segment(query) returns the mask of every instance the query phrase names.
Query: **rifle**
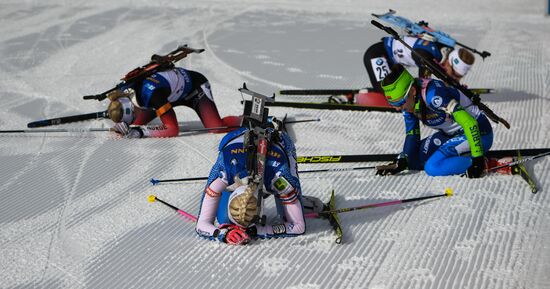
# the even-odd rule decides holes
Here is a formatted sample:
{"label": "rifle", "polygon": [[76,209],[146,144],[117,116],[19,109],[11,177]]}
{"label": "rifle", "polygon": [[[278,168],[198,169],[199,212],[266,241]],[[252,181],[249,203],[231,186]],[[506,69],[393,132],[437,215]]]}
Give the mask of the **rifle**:
{"label": "rifle", "polygon": [[[266,221],[266,216],[262,214],[262,204],[265,196],[264,189],[264,177],[267,154],[273,141],[277,140],[279,135],[279,130],[283,125],[275,125],[275,130],[269,129],[272,125],[268,119],[269,110],[265,107],[268,97],[250,90],[243,83],[243,87],[238,89],[240,92],[252,96],[252,100],[244,100],[244,110],[242,126],[250,128],[245,135],[244,142],[244,148],[247,152],[247,169],[252,183],[256,185],[258,189],[257,204],[257,213],[251,222],[261,225],[265,225]],[[277,122],[273,118],[271,122]]]}
{"label": "rifle", "polygon": [[161,55],[153,54],[149,63],[140,67],[138,67],[127,73],[121,80],[121,82],[114,87],[100,94],[83,96],[83,99],[95,99],[99,101],[103,100],[116,91],[143,80],[157,72],[170,69],[174,67],[174,63],[184,58],[191,53],[202,53],[205,49],[197,49],[188,47],[187,44],[178,47],[173,51],[165,55]]}
{"label": "rifle", "polygon": [[487,117],[496,123],[502,123],[506,128],[510,129],[510,124],[505,120],[497,115],[489,108],[485,104],[481,103],[481,98],[480,100],[479,94],[473,92],[468,89],[453,78],[447,75],[443,69],[438,65],[434,62],[424,57],[418,53],[400,37],[396,31],[390,27],[385,26],[375,20],[371,20],[371,24],[384,31],[391,35],[395,39],[399,41],[406,47],[416,56],[418,57],[424,67],[430,71],[434,75],[446,83],[459,90],[464,94],[487,115]]}
{"label": "rifle", "polygon": [[474,48],[469,47],[457,41],[447,34],[441,31],[432,29],[427,25],[429,25],[426,21],[422,21],[415,23],[406,18],[395,15],[396,11],[389,9],[389,12],[382,14],[376,14],[372,13],[371,15],[377,18],[404,29],[407,34],[421,38],[433,42],[438,42],[449,47],[454,47],[457,45],[469,50],[480,55],[484,59],[492,54],[486,51],[481,52]]}

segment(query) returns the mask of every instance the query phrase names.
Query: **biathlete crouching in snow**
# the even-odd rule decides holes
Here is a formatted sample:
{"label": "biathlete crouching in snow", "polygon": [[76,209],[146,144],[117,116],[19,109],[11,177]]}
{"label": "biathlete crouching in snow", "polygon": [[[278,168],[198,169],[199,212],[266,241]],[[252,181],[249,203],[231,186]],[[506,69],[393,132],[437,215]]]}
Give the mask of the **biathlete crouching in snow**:
{"label": "biathlete crouching in snow", "polygon": [[[152,75],[144,80],[130,86],[121,88],[108,96],[111,101],[108,108],[109,118],[115,123],[114,128],[117,133],[128,138],[155,137],[173,137],[178,135],[180,131],[174,107],[179,106],[186,106],[192,108],[199,116],[205,128],[213,128],[229,126],[239,126],[241,119],[237,116],[229,116],[221,118],[214,102],[209,83],[205,76],[197,72],[175,67]],[[163,125],[155,126],[144,126],[158,116]],[[216,129],[209,132],[226,132],[232,129]]]}
{"label": "biathlete crouching in snow", "polygon": [[[429,176],[441,176],[461,174],[466,173],[468,177],[475,178],[483,176],[486,167],[484,156],[491,147],[493,142],[493,132],[491,124],[483,112],[467,97],[463,93],[439,80],[431,79],[416,79],[401,65],[397,64],[392,67],[392,72],[386,76],[382,82],[384,93],[389,103],[403,111],[406,135],[402,153],[393,164],[378,167],[377,174],[382,175],[396,174],[406,169],[417,170],[425,170]],[[424,139],[420,139],[419,121],[438,131]]]}
{"label": "biathlete crouching in snow", "polygon": [[227,134],[222,140],[219,146],[219,154],[216,162],[212,168],[202,198],[196,227],[196,231],[199,236],[233,245],[241,245],[246,244],[255,238],[289,237],[304,234],[306,230],[304,213],[311,212],[322,212],[324,204],[318,198],[302,196],[300,182],[297,172],[296,154],[294,144],[290,138],[285,132],[281,132],[277,140],[271,143],[265,163],[265,171],[263,181],[266,189],[265,194],[273,194],[280,223],[261,226],[252,223],[254,217],[257,213],[257,186],[248,183],[247,156],[243,143],[245,135],[250,130],[244,127]]}

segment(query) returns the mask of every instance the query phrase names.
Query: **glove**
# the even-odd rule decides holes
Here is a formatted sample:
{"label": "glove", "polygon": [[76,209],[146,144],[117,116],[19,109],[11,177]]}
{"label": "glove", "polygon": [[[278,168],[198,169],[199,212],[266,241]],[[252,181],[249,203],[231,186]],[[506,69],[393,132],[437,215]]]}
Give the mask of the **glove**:
{"label": "glove", "polygon": [[393,175],[397,174],[402,171],[406,170],[408,168],[408,164],[407,160],[406,155],[402,155],[400,154],[397,159],[393,162],[387,165],[383,165],[379,166],[376,167],[376,175],[386,176],[387,175]]}
{"label": "glove", "polygon": [[478,157],[476,157],[472,158],[472,164],[468,169],[466,172],[466,176],[469,178],[479,178],[484,176],[485,168],[485,158],[482,156]]}
{"label": "glove", "polygon": [[247,228],[246,227],[246,232],[250,238],[256,238],[257,236],[257,228],[254,224],[253,226],[251,226]]}
{"label": "glove", "polygon": [[131,127],[128,132],[125,136],[125,137],[130,139],[137,138],[142,138],[144,135],[143,131],[141,128],[137,127]]}
{"label": "glove", "polygon": [[222,241],[230,245],[245,245],[247,244],[252,240],[246,232],[245,229],[236,225],[224,225],[222,228],[220,235]]}
{"label": "glove", "polygon": [[113,127],[113,128],[115,131],[117,133],[123,136],[127,135],[129,131],[129,125],[124,122],[117,122]]}
{"label": "glove", "polygon": [[328,100],[329,103],[340,104],[344,104],[353,103],[353,101],[350,101],[350,100],[347,95],[346,95],[340,94],[342,95],[331,95]]}

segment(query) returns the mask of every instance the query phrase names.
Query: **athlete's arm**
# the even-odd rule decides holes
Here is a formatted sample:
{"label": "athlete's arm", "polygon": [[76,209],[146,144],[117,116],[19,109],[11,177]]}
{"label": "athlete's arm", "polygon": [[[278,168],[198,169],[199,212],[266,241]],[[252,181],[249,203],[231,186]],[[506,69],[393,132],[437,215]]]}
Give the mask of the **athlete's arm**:
{"label": "athlete's arm", "polygon": [[265,226],[256,226],[257,236],[260,238],[285,237],[301,235],[305,233],[306,227],[302,204],[300,198],[300,192],[290,184],[287,178],[283,177],[281,173],[277,173],[277,177],[273,183],[272,189],[275,193],[274,197],[279,199],[281,204],[285,220],[283,224],[269,224]]}
{"label": "athlete's arm", "polygon": [[217,213],[219,202],[221,197],[221,193],[225,190],[228,185],[223,169],[223,155],[220,153],[216,162],[212,168],[210,174],[212,177],[207,183],[202,198],[197,223],[195,229],[199,236],[213,240],[218,240],[218,238],[220,231],[214,224]]}

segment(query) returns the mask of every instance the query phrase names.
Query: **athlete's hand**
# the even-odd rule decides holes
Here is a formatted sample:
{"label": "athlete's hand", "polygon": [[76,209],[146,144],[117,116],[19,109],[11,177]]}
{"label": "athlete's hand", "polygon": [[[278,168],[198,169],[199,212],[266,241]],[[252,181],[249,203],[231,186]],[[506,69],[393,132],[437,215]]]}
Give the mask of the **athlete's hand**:
{"label": "athlete's hand", "polygon": [[131,127],[128,132],[125,136],[127,138],[142,138],[144,134],[141,128],[137,127]]}
{"label": "athlete's hand", "polygon": [[387,175],[393,175],[397,174],[402,171],[406,170],[408,166],[407,158],[405,157],[398,157],[395,161],[389,164],[385,165],[377,166],[376,169],[376,175],[386,176]]}
{"label": "athlete's hand", "polygon": [[129,125],[124,122],[117,122],[113,127],[114,131],[122,136],[124,136],[128,134],[129,130]]}
{"label": "athlete's hand", "polygon": [[257,237],[257,229],[256,225],[252,225],[254,226],[251,226],[247,228],[246,229],[246,233],[250,236],[248,237],[255,238]]}
{"label": "athlete's hand", "polygon": [[244,245],[248,244],[251,240],[250,236],[247,234],[244,228],[234,225],[224,225],[222,231],[221,230],[222,238],[223,242],[224,242],[230,245]]}
{"label": "athlete's hand", "polygon": [[481,157],[476,157],[472,158],[472,164],[468,169],[466,173],[467,177],[470,178],[479,178],[484,176],[485,168],[485,160],[483,156],[479,156]]}

